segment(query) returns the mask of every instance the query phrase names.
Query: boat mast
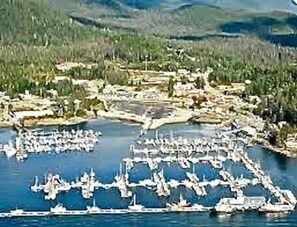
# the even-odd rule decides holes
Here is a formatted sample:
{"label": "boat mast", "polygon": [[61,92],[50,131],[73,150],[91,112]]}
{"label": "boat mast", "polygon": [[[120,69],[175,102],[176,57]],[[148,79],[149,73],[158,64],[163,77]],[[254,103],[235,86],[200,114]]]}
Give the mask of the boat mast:
{"label": "boat mast", "polygon": [[120,163],[120,175],[122,175],[122,163]]}

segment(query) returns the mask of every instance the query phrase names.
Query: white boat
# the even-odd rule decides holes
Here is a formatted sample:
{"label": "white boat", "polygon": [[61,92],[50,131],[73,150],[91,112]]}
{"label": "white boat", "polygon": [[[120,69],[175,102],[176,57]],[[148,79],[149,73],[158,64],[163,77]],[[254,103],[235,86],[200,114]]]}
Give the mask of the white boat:
{"label": "white boat", "polygon": [[93,204],[90,208],[90,206],[87,206],[87,213],[90,214],[99,214],[101,212],[100,208],[96,206],[95,200],[93,200]]}
{"label": "white boat", "polygon": [[11,141],[9,141],[9,143],[4,145],[3,148],[4,151],[6,156],[9,158],[10,158],[16,155],[17,151],[15,147],[13,145]]}
{"label": "white boat", "polygon": [[236,210],[229,205],[225,204],[218,204],[213,208],[215,209],[211,210],[211,213],[220,214],[230,214],[234,212]]}
{"label": "white boat", "polygon": [[134,205],[129,205],[128,208],[130,211],[137,212],[141,212],[144,208],[145,207],[139,204],[136,204],[136,196],[134,193],[133,200],[131,201],[132,202],[130,203]]}
{"label": "white boat", "polygon": [[177,205],[180,207],[187,207],[191,204],[189,203],[188,203],[186,199],[183,198],[182,194],[180,194],[179,201]]}
{"label": "white boat", "polygon": [[66,211],[67,213],[67,209],[61,204],[57,204],[55,207],[51,208],[50,209],[50,213],[54,215],[60,215],[65,213]]}
{"label": "white boat", "polygon": [[205,211],[206,209],[203,205],[197,204],[193,204],[190,208],[192,209],[190,210],[197,211]]}
{"label": "white boat", "polygon": [[170,187],[175,189],[179,187],[178,186],[181,184],[176,180],[172,179],[168,182],[168,184]]}
{"label": "white boat", "polygon": [[278,203],[272,204],[270,202],[266,204],[260,208],[259,207],[259,212],[262,213],[288,213],[294,210],[294,206],[285,204]]}
{"label": "white boat", "polygon": [[217,179],[210,181],[209,184],[212,188],[216,187],[221,184],[221,180]]}
{"label": "white boat", "polygon": [[35,180],[35,182],[33,186],[31,186],[31,191],[36,192],[38,192],[39,188],[38,183],[38,178],[36,175]]}
{"label": "white boat", "polygon": [[167,203],[166,206],[169,210],[174,211],[181,211],[185,208],[189,207],[190,206],[190,202],[189,204],[186,199],[183,198],[182,194],[180,194],[179,201],[178,203]]}
{"label": "white boat", "polygon": [[16,210],[11,210],[10,212],[10,216],[14,217],[15,216],[22,216],[20,215],[24,214],[24,210],[20,209],[14,209]]}

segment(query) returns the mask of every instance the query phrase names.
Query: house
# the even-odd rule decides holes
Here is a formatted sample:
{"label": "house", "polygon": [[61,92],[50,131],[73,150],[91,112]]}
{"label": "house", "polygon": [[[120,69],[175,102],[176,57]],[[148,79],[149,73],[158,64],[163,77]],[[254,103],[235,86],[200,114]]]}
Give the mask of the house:
{"label": "house", "polygon": [[177,72],[177,74],[185,76],[186,75],[191,74],[189,73],[191,72],[186,69],[178,69]]}
{"label": "house", "polygon": [[73,68],[77,68],[79,67],[83,68],[90,69],[94,66],[97,66],[97,64],[85,64],[78,62],[63,62],[65,63],[57,64],[56,67],[57,69],[64,72],[68,71]]}
{"label": "house", "polygon": [[171,77],[171,76],[175,78],[176,76],[176,72],[164,71],[166,72],[162,72],[163,76],[170,77]]}
{"label": "house", "polygon": [[89,81],[90,80],[80,80],[72,79],[72,84],[75,85],[87,85]]}
{"label": "house", "polygon": [[70,80],[70,78],[66,76],[57,76],[54,78],[54,82],[57,83],[61,81],[68,80]]}
{"label": "house", "polygon": [[74,62],[63,62],[65,63],[57,64],[56,67],[57,69],[64,72],[68,71],[73,68],[82,67],[84,68],[86,66],[82,63]]}
{"label": "house", "polygon": [[234,94],[239,95],[237,94],[242,94],[245,90],[245,84],[241,83],[231,83],[231,85],[218,85],[218,87],[217,87],[220,92],[226,94],[230,95]]}
{"label": "house", "polygon": [[32,99],[32,95],[30,94],[28,90],[27,91],[26,89],[25,94],[19,94],[20,99],[23,100],[31,100]]}

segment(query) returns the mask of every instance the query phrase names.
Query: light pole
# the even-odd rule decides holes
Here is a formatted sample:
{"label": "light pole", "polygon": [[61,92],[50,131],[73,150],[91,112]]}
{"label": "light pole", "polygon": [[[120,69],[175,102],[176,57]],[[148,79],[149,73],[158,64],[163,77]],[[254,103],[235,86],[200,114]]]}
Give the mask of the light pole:
{"label": "light pole", "polygon": [[148,60],[147,62],[148,58],[148,55],[145,55],[145,71],[147,71],[148,65]]}

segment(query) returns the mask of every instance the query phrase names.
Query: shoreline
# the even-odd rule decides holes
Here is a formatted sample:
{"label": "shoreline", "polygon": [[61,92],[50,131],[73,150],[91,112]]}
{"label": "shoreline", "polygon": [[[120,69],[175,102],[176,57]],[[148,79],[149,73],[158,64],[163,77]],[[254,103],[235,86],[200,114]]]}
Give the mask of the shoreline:
{"label": "shoreline", "polygon": [[289,158],[297,158],[297,153],[293,151],[289,151],[282,148],[276,147],[274,147],[270,145],[261,145],[262,148],[267,149],[275,153],[283,155]]}
{"label": "shoreline", "polygon": [[38,127],[43,126],[68,126],[75,125],[88,122],[89,120],[88,118],[76,117],[68,119],[60,118],[48,118],[40,120],[29,120],[24,122],[24,126],[30,128]]}
{"label": "shoreline", "polygon": [[115,111],[107,111],[109,112],[103,111],[98,111],[96,116],[104,117],[104,118],[121,120],[135,122],[141,124],[143,130],[153,130],[158,128],[164,125],[168,124],[185,123],[192,119],[192,113],[189,111],[176,111],[177,115],[168,117],[166,118],[154,119],[125,112]]}
{"label": "shoreline", "polygon": [[[71,126],[89,122],[93,120],[99,119],[100,117],[108,119],[115,120],[130,122],[134,122],[140,125],[143,131],[153,130],[163,126],[167,124],[172,124],[185,123],[193,119],[192,113],[189,111],[178,111],[179,115],[167,117],[168,118],[153,119],[138,115],[125,112],[116,111],[97,111],[97,118],[91,117],[74,117],[69,119],[61,118],[50,118],[38,119],[26,120],[24,123],[25,127],[32,129],[36,127],[59,126]],[[272,152],[283,155],[289,158],[297,158],[297,152],[287,150],[267,144],[267,141],[263,140],[256,139],[254,142],[262,148],[266,149]],[[198,122],[194,118],[193,123],[199,124],[203,124],[220,125],[219,121],[211,121],[203,119],[203,122]],[[8,129],[14,127],[7,121],[3,121],[5,122],[0,122],[0,129]]]}
{"label": "shoreline", "polygon": [[256,145],[260,146],[260,147],[268,150],[277,154],[283,155],[289,158],[297,158],[297,152],[286,150],[284,148],[280,148],[275,146],[270,145],[266,140],[262,139],[255,139],[254,137],[254,141]]}
{"label": "shoreline", "polygon": [[[76,117],[68,119],[60,118],[50,118],[38,119],[26,120],[24,121],[24,125],[26,128],[30,128],[52,126],[68,126],[75,125],[88,122],[92,119],[89,118]],[[8,122],[0,122],[0,128],[4,129],[13,128],[13,126],[10,122],[6,121]]]}

